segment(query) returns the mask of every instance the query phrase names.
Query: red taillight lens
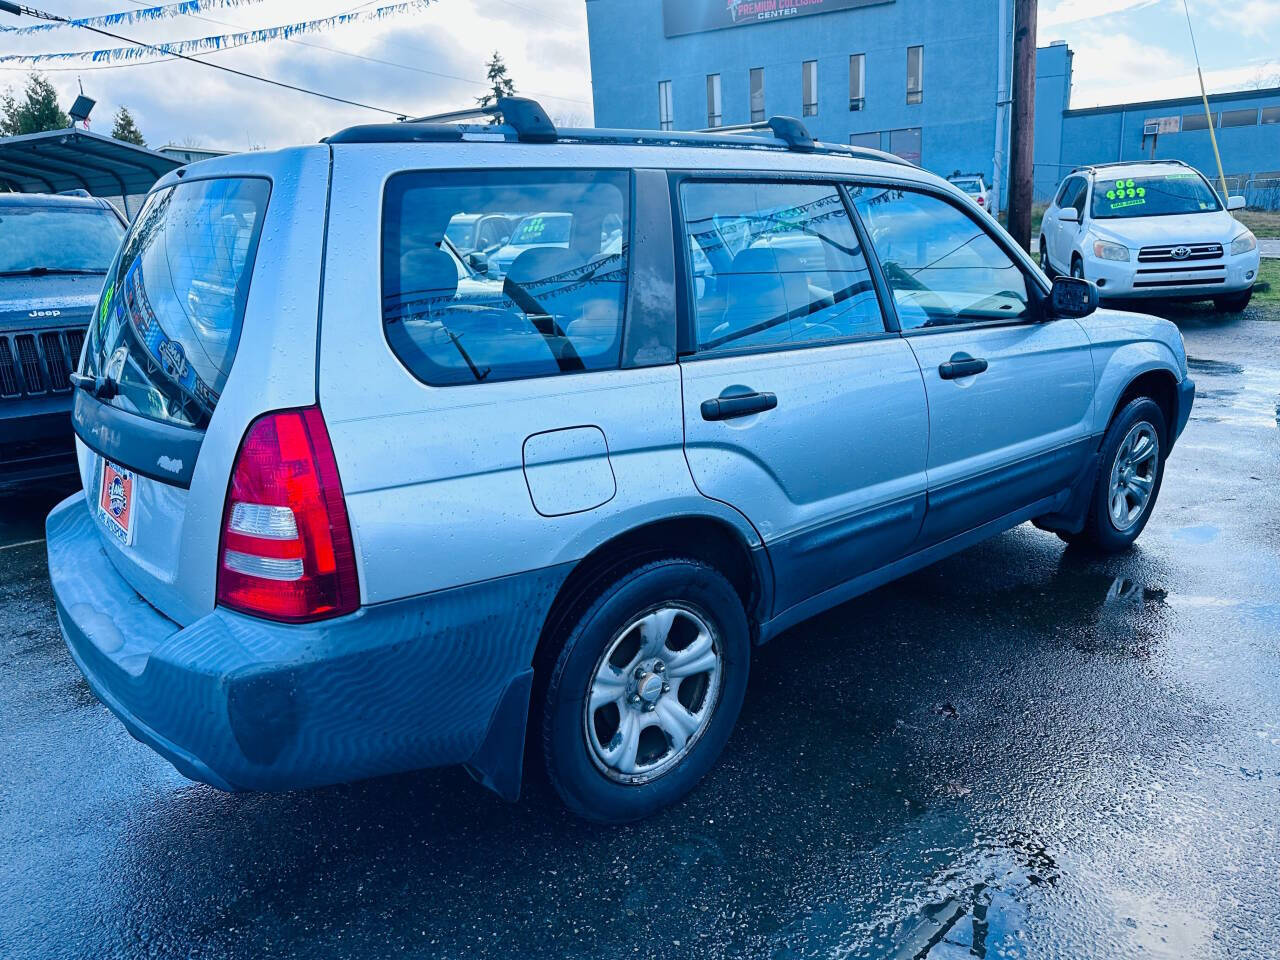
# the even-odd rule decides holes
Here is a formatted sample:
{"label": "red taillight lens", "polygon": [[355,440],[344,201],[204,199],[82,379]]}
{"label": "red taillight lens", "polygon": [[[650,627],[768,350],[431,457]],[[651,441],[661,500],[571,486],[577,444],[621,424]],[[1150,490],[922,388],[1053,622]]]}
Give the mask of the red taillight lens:
{"label": "red taillight lens", "polygon": [[252,423],[242,443],[233,472],[224,511],[217,586],[217,602],[246,613],[287,622],[306,622],[343,615],[359,607],[359,592],[350,526],[330,438],[318,407],[269,413]]}

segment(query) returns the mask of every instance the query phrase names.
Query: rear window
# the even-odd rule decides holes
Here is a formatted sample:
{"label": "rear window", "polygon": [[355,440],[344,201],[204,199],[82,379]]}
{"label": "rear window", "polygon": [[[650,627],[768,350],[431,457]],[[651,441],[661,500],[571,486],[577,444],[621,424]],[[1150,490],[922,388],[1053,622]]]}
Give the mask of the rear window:
{"label": "rear window", "polygon": [[[431,385],[454,385],[617,368],[620,358],[628,263],[629,173],[616,171],[549,171],[417,172],[394,175],[387,185],[384,201],[382,252],[383,327],[393,352],[417,378]],[[508,246],[486,257],[466,256],[450,240],[447,227],[461,211],[502,214],[521,221]]]}
{"label": "rear window", "polygon": [[53,273],[107,273],[125,231],[118,218],[110,210],[84,206],[26,205],[0,205],[0,275],[37,271]]}
{"label": "rear window", "polygon": [[237,349],[245,303],[270,189],[268,180],[256,178],[228,179],[187,182],[152,193],[139,213],[109,274],[90,332],[86,371],[115,380],[119,393],[108,403],[158,421],[199,428],[206,426],[226,382]]}

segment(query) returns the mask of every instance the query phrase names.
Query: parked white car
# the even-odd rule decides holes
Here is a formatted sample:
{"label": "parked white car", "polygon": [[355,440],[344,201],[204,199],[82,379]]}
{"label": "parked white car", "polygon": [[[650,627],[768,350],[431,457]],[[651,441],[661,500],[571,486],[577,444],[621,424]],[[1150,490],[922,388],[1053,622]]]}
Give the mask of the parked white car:
{"label": "parked white car", "polygon": [[951,183],[971,197],[974,201],[988,213],[993,213],[993,191],[987,184],[984,177],[980,174],[966,175],[957,173],[947,178]]}
{"label": "parked white car", "polygon": [[1041,267],[1050,275],[1065,273],[1094,282],[1105,299],[1166,298],[1188,300],[1212,300],[1219,311],[1240,312],[1248,305],[1260,269],[1256,236],[1229,213],[1244,207],[1244,197],[1229,196],[1226,207],[1201,173],[1179,161],[1114,164],[1080,168],[1066,178],[1043,219],[1039,244]]}

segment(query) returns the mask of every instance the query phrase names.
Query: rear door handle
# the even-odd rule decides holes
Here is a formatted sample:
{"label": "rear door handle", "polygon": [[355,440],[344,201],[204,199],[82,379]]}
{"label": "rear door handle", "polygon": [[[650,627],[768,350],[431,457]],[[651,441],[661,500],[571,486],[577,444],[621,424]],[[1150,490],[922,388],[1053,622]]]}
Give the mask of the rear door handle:
{"label": "rear door handle", "polygon": [[706,400],[701,403],[701,414],[704,420],[717,421],[747,416],[777,408],[777,399],[775,394],[766,392],[756,392],[748,394]]}
{"label": "rear door handle", "polygon": [[942,380],[951,380],[973,376],[983,373],[989,368],[987,360],[980,358],[974,358],[964,353],[958,353],[953,355],[949,361],[942,363],[939,367],[939,374]]}

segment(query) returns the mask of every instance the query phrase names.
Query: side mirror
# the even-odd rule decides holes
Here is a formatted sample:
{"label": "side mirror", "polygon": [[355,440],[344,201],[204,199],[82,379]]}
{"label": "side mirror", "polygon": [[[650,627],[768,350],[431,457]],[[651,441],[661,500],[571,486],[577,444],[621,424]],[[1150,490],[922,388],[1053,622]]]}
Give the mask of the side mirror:
{"label": "side mirror", "polygon": [[1086,317],[1096,311],[1099,305],[1099,297],[1096,286],[1092,282],[1072,277],[1059,276],[1054,279],[1049,303],[1051,319],[1073,319]]}
{"label": "side mirror", "polygon": [[1059,215],[1059,220],[1065,222],[1071,222],[1078,223],[1080,219],[1079,211],[1074,207],[1068,207],[1060,210]]}
{"label": "side mirror", "polygon": [[1227,211],[1233,211],[1240,210],[1245,208],[1247,202],[1245,196],[1229,196],[1227,202]]}
{"label": "side mirror", "polygon": [[489,264],[487,256],[483,253],[477,251],[468,254],[466,258],[468,266],[476,273],[482,276],[487,276],[489,271]]}

